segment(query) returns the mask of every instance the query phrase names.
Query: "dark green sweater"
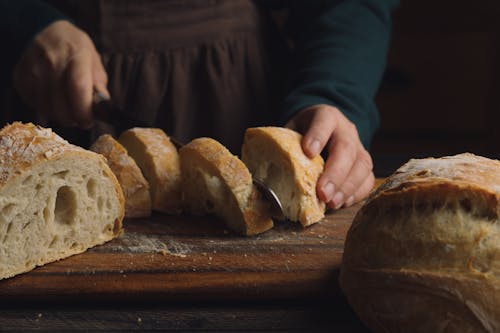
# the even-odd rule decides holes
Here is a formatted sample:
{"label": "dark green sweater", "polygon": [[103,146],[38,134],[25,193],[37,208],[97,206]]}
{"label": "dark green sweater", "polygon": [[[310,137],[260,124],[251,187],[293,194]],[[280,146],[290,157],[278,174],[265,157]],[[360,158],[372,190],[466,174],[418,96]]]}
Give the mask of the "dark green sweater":
{"label": "dark green sweater", "polygon": [[[374,98],[384,70],[391,28],[390,19],[392,11],[398,4],[399,0],[257,0],[259,5],[272,9],[290,9],[290,15],[286,28],[294,43],[293,60],[291,74],[280,120],[282,124],[299,110],[315,104],[328,104],[336,106],[356,125],[363,143],[367,148],[379,124],[379,116],[374,102]],[[63,14],[42,1],[32,0],[0,0],[0,30],[6,43],[2,49],[1,87],[9,85],[12,67],[19,58],[26,46],[38,32],[55,20],[66,18]]]}

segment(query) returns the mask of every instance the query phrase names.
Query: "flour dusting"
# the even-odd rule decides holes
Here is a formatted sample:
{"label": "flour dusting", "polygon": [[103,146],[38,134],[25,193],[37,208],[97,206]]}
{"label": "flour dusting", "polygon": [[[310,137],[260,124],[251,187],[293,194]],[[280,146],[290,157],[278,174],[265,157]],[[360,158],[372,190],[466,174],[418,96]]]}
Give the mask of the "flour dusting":
{"label": "flour dusting", "polygon": [[126,232],[117,239],[120,242],[113,242],[113,244],[109,244],[112,250],[133,253],[159,253],[182,257],[186,257],[191,251],[190,247],[186,245],[169,239],[166,243],[153,235],[147,235],[131,232]]}

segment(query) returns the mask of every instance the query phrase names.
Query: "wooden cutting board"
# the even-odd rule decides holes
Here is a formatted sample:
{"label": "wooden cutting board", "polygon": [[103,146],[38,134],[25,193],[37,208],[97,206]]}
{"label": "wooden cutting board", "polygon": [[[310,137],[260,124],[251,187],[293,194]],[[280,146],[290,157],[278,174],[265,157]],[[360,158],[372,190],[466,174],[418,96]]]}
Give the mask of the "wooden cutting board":
{"label": "wooden cutting board", "polygon": [[246,300],[312,298],[338,295],[339,289],[337,281],[346,234],[356,212],[360,208],[359,204],[353,207],[330,213],[319,223],[305,229],[297,224],[280,222],[271,230],[261,235],[249,238],[238,236],[228,231],[217,218],[200,217],[155,215],[147,219],[124,220],[125,233],[118,238],[104,245],[96,247],[82,254],[40,267],[30,272],[0,282],[0,298],[4,302],[11,300],[149,300]]}

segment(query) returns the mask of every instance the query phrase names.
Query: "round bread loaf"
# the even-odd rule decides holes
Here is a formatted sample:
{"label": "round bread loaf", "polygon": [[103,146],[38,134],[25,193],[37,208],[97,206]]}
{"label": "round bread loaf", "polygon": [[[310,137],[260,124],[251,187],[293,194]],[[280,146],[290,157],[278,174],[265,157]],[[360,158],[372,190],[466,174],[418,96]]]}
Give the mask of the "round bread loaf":
{"label": "round bread loaf", "polygon": [[120,234],[124,211],[123,196],[121,188],[103,156],[68,143],[49,129],[42,128],[31,124],[24,124],[16,122],[3,128],[0,132],[0,279],[10,277],[30,270],[38,266],[82,252],[93,246],[109,241]]}
{"label": "round bread loaf", "polygon": [[466,153],[437,159],[413,159],[403,166],[374,192],[357,214],[347,236],[340,278],[340,284],[350,303],[363,322],[375,332],[500,332],[500,162]]}

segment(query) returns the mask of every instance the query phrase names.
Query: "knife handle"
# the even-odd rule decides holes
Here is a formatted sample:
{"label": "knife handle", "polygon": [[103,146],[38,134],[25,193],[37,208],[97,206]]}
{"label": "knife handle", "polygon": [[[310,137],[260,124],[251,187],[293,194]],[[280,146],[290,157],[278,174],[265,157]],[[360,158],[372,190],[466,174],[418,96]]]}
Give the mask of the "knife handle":
{"label": "knife handle", "polygon": [[93,104],[92,107],[92,113],[94,117],[98,120],[108,123],[112,123],[112,119],[113,105],[111,99],[106,95],[94,89],[92,99]]}

